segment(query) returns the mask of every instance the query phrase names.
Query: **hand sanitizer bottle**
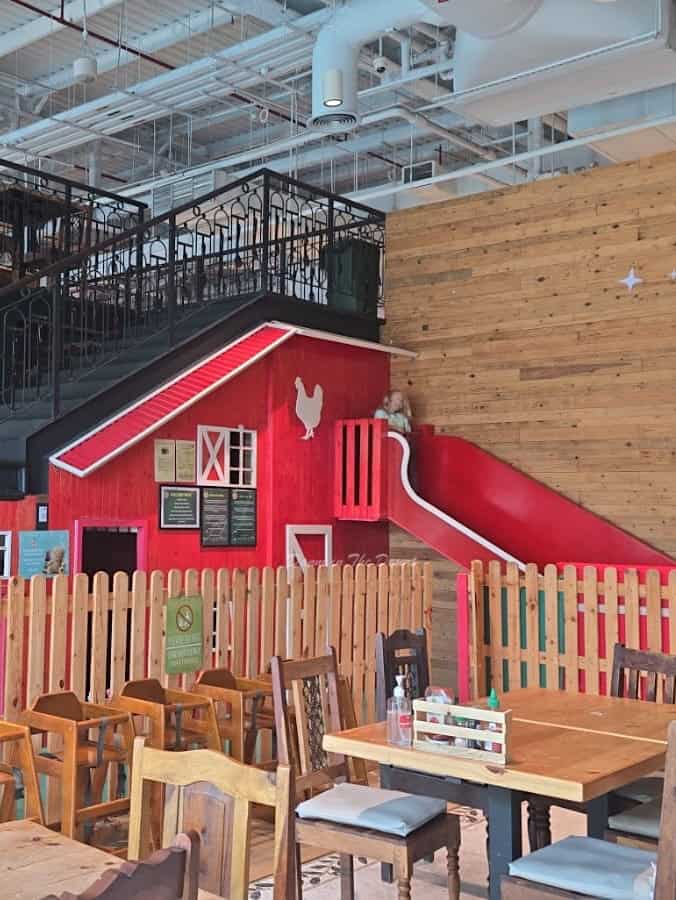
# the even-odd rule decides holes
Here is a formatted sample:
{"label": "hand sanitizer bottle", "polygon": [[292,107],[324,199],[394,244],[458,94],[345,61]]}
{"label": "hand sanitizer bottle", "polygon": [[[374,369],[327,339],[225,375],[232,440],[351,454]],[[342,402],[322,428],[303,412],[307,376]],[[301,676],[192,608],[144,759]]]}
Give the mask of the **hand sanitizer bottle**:
{"label": "hand sanitizer bottle", "polygon": [[396,676],[396,685],[394,689],[393,696],[388,702],[387,715],[388,742],[394,744],[402,746],[410,746],[412,742],[412,721],[411,702],[406,696],[404,684],[405,676],[401,674]]}

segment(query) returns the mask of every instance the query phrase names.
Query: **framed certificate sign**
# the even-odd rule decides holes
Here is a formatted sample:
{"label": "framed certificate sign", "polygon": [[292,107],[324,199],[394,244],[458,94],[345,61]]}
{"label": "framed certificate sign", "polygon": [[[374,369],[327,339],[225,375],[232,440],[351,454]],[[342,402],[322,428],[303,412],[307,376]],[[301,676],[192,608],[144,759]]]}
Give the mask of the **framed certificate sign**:
{"label": "framed certificate sign", "polygon": [[256,546],[257,540],[256,489],[231,489],[230,494],[230,545],[244,547]]}
{"label": "framed certificate sign", "polygon": [[160,529],[196,529],[200,527],[200,492],[198,488],[161,485],[160,490]]}
{"label": "framed certificate sign", "polygon": [[221,547],[230,545],[230,523],[229,519],[230,503],[230,490],[226,488],[204,487],[201,494],[201,545],[205,547]]}

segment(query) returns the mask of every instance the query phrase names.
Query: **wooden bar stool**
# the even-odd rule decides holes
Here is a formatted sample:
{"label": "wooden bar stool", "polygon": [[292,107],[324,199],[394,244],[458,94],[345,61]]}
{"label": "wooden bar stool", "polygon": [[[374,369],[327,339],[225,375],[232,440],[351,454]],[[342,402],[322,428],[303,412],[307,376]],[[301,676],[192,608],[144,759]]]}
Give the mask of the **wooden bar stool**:
{"label": "wooden bar stool", "polygon": [[[64,748],[50,755],[38,754],[35,758],[36,772],[60,780],[62,793],[61,832],[69,837],[82,840],[85,824],[107,816],[128,812],[129,798],[113,798],[103,803],[101,799],[110,766],[130,762],[134,736],[131,720],[128,714],[112,708],[80,701],[72,691],[42,695],[35,700],[31,709],[24,714],[24,721],[33,734],[51,734],[61,736]],[[87,805],[86,796],[89,787],[91,804]],[[118,743],[114,740],[117,732],[122,740]]]}
{"label": "wooden bar stool", "polygon": [[29,729],[22,725],[0,721],[0,747],[8,747],[7,763],[0,762],[0,785],[4,787],[0,804],[0,823],[16,819],[16,778],[17,772],[23,783],[25,811],[25,818],[32,819],[40,824],[45,824]]}
{"label": "wooden bar stool", "polygon": [[211,698],[214,704],[221,743],[221,747],[226,739],[230,744],[230,755],[237,760],[248,764],[253,763],[258,732],[264,730],[274,731],[274,711],[271,704],[272,694],[272,686],[270,681],[236,677],[226,667],[202,671],[193,687],[195,693]]}
{"label": "wooden bar stool", "polygon": [[[148,745],[158,749],[179,751],[202,747],[222,751],[217,720],[213,702],[209,697],[194,693],[164,688],[157,679],[144,679],[127,682],[112,702],[115,707],[132,715],[137,735],[146,737]],[[148,733],[144,734],[142,728],[138,726],[138,717],[143,717],[149,724]]]}

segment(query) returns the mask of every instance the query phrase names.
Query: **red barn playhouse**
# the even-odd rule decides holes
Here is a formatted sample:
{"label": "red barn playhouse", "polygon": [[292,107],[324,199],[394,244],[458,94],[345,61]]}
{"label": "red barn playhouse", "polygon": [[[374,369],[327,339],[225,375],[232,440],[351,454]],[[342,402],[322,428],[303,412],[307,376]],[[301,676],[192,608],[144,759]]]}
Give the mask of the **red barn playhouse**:
{"label": "red barn playhouse", "polygon": [[[368,419],[390,386],[390,357],[407,351],[363,340],[273,321],[253,328],[89,430],[49,457],[49,495],[2,504],[2,529],[13,544],[11,570],[27,575],[53,565],[69,572],[277,565],[292,562],[374,559],[389,552],[387,521],[392,521],[464,568],[474,559],[539,563],[578,558],[611,564],[669,565],[672,560],[464,440],[436,434],[423,425],[413,439],[417,484],[414,490],[409,477],[410,442],[387,430],[383,421]],[[35,536],[38,503],[48,501],[48,527],[41,542]],[[54,559],[50,539],[65,551]],[[35,541],[32,554],[21,549],[22,542]]]}

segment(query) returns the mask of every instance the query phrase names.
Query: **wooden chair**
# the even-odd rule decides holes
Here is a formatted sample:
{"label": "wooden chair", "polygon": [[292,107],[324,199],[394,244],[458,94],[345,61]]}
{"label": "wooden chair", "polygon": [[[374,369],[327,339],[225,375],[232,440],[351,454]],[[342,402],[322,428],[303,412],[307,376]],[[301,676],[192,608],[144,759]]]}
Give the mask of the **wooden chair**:
{"label": "wooden chair", "polygon": [[195,747],[207,747],[218,752],[222,749],[214,706],[210,698],[194,693],[164,688],[156,678],[128,681],[111,702],[117,708],[128,712],[133,718],[138,737],[140,728],[137,720],[142,716],[149,724],[149,732],[143,736],[148,738],[149,745],[159,749],[179,751]]}
{"label": "wooden chair", "polygon": [[[610,684],[610,696],[652,702],[676,703],[676,657],[660,653],[629,649],[618,643],[613,648],[613,660]],[[529,837],[531,849],[541,848],[551,843],[550,818],[549,811],[551,805],[564,805],[544,798],[532,797],[529,801]],[[657,778],[645,778],[613,793],[611,797],[613,811],[618,814],[635,804],[652,800],[658,801],[662,786]],[[630,835],[615,834],[610,836],[641,847],[656,846],[657,840],[643,835],[632,841]],[[570,808],[583,809],[580,805],[571,804]],[[642,697],[642,684],[645,684],[645,693]]]}
{"label": "wooden chair", "polygon": [[25,726],[0,721],[0,747],[8,750],[7,763],[0,762],[0,785],[3,789],[0,805],[0,823],[16,819],[16,776],[19,775],[23,784],[25,809],[25,817],[44,825],[44,818],[29,729]]}
{"label": "wooden chair", "polygon": [[271,685],[268,681],[235,677],[227,668],[218,668],[203,671],[198,677],[192,689],[193,693],[212,698],[214,704],[221,743],[228,741],[230,745],[230,755],[241,762],[253,763],[257,739],[259,731],[266,730],[272,731],[274,724],[274,715],[271,706],[266,706],[266,700],[271,702],[272,694]]}
{"label": "wooden chair", "polygon": [[[40,695],[23,717],[32,734],[58,735],[63,741],[63,749],[47,755],[39,754],[35,757],[35,769],[40,774],[59,779],[61,785],[62,801],[61,830],[66,836],[82,840],[85,823],[91,823],[104,817],[128,811],[130,801],[126,798],[114,798],[101,803],[102,792],[111,767],[128,762],[131,751],[133,738],[132,724],[128,714],[106,706],[81,702],[72,691]],[[85,795],[89,787],[91,804],[86,805]],[[122,740],[115,743],[116,731]]]}
{"label": "wooden chair", "polygon": [[231,900],[244,900],[248,897],[250,837],[252,804],[272,807],[275,818],[274,878],[274,900],[287,900],[294,895],[293,864],[293,823],[291,797],[292,778],[290,767],[280,766],[276,773],[245,765],[211,750],[203,749],[177,754],[144,746],[144,738],[137,738],[134,745],[128,858],[136,860],[147,856],[152,838],[151,830],[150,795],[153,787],[159,784],[166,787],[168,796],[163,823],[163,843],[168,844],[179,829],[194,824],[200,833],[202,856],[200,879],[203,888]]}
{"label": "wooden chair", "polygon": [[424,628],[413,632],[402,628],[387,636],[382,633],[376,634],[376,704],[377,718],[381,721],[386,719],[387,701],[392,695],[396,675],[403,673],[406,677],[408,696],[412,699],[423,698],[429,683],[429,667],[426,632]]}
{"label": "wooden chair", "polygon": [[124,863],[118,868],[107,872],[82,893],[63,892],[60,896],[50,895],[42,900],[198,900],[199,859],[199,836],[194,832],[178,835],[172,847],[155,852],[146,862]]}
{"label": "wooden chair", "polygon": [[[292,724],[297,733],[298,761],[295,784],[296,798],[308,793],[319,794],[297,808],[295,817],[297,888],[299,900],[302,895],[299,844],[337,851],[340,855],[342,900],[350,900],[354,897],[353,856],[365,856],[394,866],[401,900],[409,900],[413,863],[444,847],[448,853],[448,889],[450,899],[459,897],[458,853],[460,837],[459,820],[447,814],[443,803],[428,807],[427,821],[403,837],[389,832],[390,824],[385,821],[388,796],[377,789],[349,783],[349,768],[345,757],[326,753],[321,745],[324,733],[341,730],[342,725],[335,651],[326,656],[300,661],[286,661],[273,656],[272,673],[279,760],[284,764],[291,764],[291,725],[287,702],[287,690],[292,693],[295,717]],[[331,819],[335,795],[331,789],[336,781],[343,782],[338,789],[347,808],[353,803],[360,804],[359,820],[363,822],[364,806],[383,815],[378,828],[359,826],[349,820],[349,813],[343,816],[341,825]],[[422,808],[415,803],[434,804],[432,800],[405,795],[409,814]]]}
{"label": "wooden chair", "polygon": [[[608,879],[612,876],[625,892],[628,898],[632,897],[634,880],[647,870],[651,863],[656,861],[656,881],[654,900],[673,900],[676,895],[676,854],[672,851],[676,840],[676,722],[671,722],[669,729],[662,811],[657,854],[631,847],[625,847],[592,838],[568,838],[530,854],[512,864],[510,874],[502,878],[501,893],[503,900],[545,900],[549,898],[578,900],[608,896]],[[572,875],[575,879],[575,890],[570,890],[566,883]],[[531,877],[537,874],[540,879],[546,870],[548,884]],[[565,853],[565,863],[560,867],[557,861]],[[601,894],[594,889],[601,882]],[[588,880],[589,888],[584,883]]]}

